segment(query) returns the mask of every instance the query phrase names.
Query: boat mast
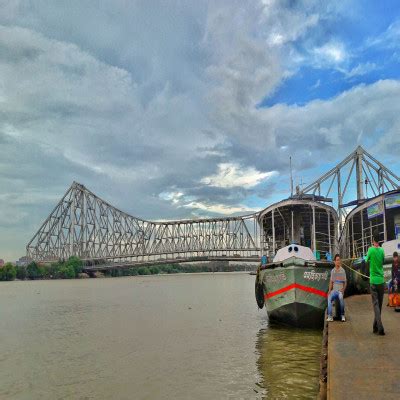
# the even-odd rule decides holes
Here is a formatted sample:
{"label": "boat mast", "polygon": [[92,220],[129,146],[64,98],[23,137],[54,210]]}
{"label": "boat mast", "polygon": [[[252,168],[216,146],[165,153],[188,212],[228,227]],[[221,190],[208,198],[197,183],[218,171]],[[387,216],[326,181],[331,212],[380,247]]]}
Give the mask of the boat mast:
{"label": "boat mast", "polygon": [[291,192],[291,197],[293,197],[293,183],[292,168],[292,159],[290,155],[290,176]]}
{"label": "boat mast", "polygon": [[356,155],[355,159],[356,165],[356,170],[357,190],[357,200],[359,201],[364,199],[363,186],[363,156],[363,152],[364,152],[361,146],[358,146],[356,150]]}

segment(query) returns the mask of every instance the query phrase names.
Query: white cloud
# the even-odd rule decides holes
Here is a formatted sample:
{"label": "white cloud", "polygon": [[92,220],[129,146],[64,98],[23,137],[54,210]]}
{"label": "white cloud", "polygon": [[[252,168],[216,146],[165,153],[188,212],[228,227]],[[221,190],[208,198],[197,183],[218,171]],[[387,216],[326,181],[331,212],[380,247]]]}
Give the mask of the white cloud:
{"label": "white cloud", "polygon": [[248,213],[256,211],[259,211],[259,208],[252,208],[241,205],[233,206],[222,204],[208,204],[200,202],[193,201],[184,205],[184,207],[196,210],[200,210],[215,214],[230,215],[237,213]]}
{"label": "white cloud", "polygon": [[[315,14],[307,15],[306,13],[296,12],[291,12],[283,8],[275,7],[280,12],[273,14],[269,13],[270,8],[267,7],[265,11],[266,15],[268,15],[267,23],[271,24],[273,27],[267,37],[267,43],[272,46],[281,46],[290,42],[294,42],[304,35],[309,29],[315,27],[319,21],[319,15]],[[271,20],[274,18],[279,22],[274,24]]]}
{"label": "white cloud", "polygon": [[311,86],[311,89],[315,90],[316,89],[319,87],[320,87],[321,81],[319,78],[315,83],[315,84]]}
{"label": "white cloud", "polygon": [[315,59],[316,64],[326,67],[326,63],[339,64],[346,60],[348,56],[345,47],[343,43],[336,41],[327,43],[320,47],[314,49],[314,53]]}
{"label": "white cloud", "polygon": [[353,78],[353,77],[365,75],[379,68],[375,63],[367,62],[365,63],[360,63],[349,71],[344,70],[342,71],[348,79],[349,78]]}
{"label": "white cloud", "polygon": [[277,174],[277,171],[261,172],[252,167],[242,167],[238,164],[234,163],[223,163],[218,165],[218,172],[214,175],[202,178],[201,183],[212,186],[223,188],[230,188],[239,187],[250,188],[255,186],[267,179]]}
{"label": "white cloud", "polygon": [[179,191],[175,191],[171,192],[163,192],[159,194],[160,198],[161,198],[167,201],[171,201],[173,204],[177,204],[181,201],[183,196],[184,196],[184,193]]}
{"label": "white cloud", "polygon": [[374,36],[369,38],[366,42],[366,46],[377,46],[385,48],[399,48],[400,30],[400,18],[391,23],[388,27],[384,32],[379,35]]}

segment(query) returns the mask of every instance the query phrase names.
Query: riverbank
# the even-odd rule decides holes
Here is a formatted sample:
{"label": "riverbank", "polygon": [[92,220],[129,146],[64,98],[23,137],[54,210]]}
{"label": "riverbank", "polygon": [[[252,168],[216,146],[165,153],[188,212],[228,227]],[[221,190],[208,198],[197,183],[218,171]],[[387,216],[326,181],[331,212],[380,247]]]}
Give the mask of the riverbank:
{"label": "riverbank", "polygon": [[386,332],[386,336],[379,336],[372,333],[373,312],[370,295],[357,295],[346,298],[346,323],[336,322],[329,323],[326,334],[327,342],[327,377],[326,396],[327,400],[346,399],[375,399],[398,398],[400,394],[400,364],[398,357],[400,350],[400,343],[398,336],[400,321],[400,314],[395,312],[393,308],[386,307],[387,298],[385,294],[382,312],[382,320]]}
{"label": "riverbank", "polygon": [[173,263],[169,264],[146,266],[135,266],[128,268],[109,268],[102,271],[84,272],[84,262],[77,257],[72,257],[65,261],[61,261],[50,264],[43,264],[32,262],[26,266],[15,266],[8,262],[4,267],[0,268],[0,281],[29,280],[77,279],[88,278],[111,277],[140,276],[170,274],[212,272],[248,272],[248,266],[238,265],[229,265],[229,263],[220,263],[175,264]]}

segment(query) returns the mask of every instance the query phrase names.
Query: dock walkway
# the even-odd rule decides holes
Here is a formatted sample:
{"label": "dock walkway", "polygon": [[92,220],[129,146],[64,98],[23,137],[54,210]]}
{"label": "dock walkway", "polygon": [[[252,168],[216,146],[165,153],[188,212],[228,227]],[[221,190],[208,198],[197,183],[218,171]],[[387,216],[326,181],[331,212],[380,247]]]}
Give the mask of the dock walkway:
{"label": "dock walkway", "polygon": [[371,295],[360,295],[346,298],[346,311],[347,323],[335,321],[329,324],[328,337],[328,372],[327,395],[328,400],[396,399],[400,399],[400,313],[395,312],[393,308],[386,307],[387,298],[385,294],[382,312],[382,320],[386,332],[386,336],[379,336],[372,333],[373,314]]}

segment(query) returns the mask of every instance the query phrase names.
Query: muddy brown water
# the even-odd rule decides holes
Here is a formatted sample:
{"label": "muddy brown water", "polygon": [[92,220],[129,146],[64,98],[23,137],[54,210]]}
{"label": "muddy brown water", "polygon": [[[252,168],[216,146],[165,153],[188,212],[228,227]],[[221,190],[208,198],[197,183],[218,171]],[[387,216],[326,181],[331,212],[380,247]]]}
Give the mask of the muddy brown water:
{"label": "muddy brown water", "polygon": [[205,273],[100,279],[10,282],[0,282],[0,399],[258,399],[306,399],[315,398],[318,388],[319,359],[322,335],[321,331],[304,331],[269,326],[265,310],[258,310],[254,298],[254,277],[244,273]]}

